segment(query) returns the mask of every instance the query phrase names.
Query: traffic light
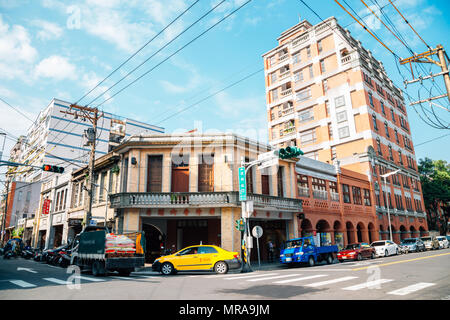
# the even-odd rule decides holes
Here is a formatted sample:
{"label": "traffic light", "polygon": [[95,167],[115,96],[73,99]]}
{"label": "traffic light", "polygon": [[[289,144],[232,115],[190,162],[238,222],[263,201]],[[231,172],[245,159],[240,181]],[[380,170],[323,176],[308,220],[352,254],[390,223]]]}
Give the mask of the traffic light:
{"label": "traffic light", "polygon": [[63,173],[64,171],[64,167],[57,166],[51,165],[46,165],[48,164],[44,165],[43,164],[42,169],[43,171],[59,173]]}
{"label": "traffic light", "polygon": [[242,218],[240,219],[235,221],[236,223],[235,228],[239,231],[244,231],[244,222]]}
{"label": "traffic light", "polygon": [[304,154],[303,151],[296,147],[293,147],[289,146],[285,148],[283,148],[278,150],[278,154],[279,158],[283,159],[287,159],[297,157]]}

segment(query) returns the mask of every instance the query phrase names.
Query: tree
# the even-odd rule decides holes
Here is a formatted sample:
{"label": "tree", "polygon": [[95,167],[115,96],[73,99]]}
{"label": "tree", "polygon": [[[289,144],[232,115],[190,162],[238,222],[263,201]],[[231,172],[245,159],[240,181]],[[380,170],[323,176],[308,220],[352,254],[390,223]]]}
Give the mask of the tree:
{"label": "tree", "polygon": [[433,160],[426,157],[424,160],[420,159],[418,169],[421,176],[420,177],[427,216],[428,224],[430,230],[439,230],[441,234],[446,234],[448,230],[448,223],[450,216],[450,164],[443,160]]}

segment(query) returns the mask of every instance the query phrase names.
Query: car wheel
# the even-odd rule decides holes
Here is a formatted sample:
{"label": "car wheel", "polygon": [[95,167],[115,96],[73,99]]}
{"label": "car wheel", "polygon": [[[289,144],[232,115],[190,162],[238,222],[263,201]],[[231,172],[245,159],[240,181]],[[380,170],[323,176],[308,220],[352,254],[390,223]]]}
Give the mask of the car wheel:
{"label": "car wheel", "polygon": [[375,255],[372,251],[370,258],[373,259],[375,258]]}
{"label": "car wheel", "polygon": [[226,262],[222,261],[218,261],[214,266],[214,271],[218,274],[226,274],[228,271],[228,266]]}
{"label": "car wheel", "polygon": [[104,263],[99,261],[95,261],[92,266],[92,274],[96,277],[100,276],[104,276],[106,272],[105,270]]}
{"label": "car wheel", "polygon": [[332,254],[329,254],[327,257],[327,264],[332,264],[334,259],[333,258]]}
{"label": "car wheel", "polygon": [[315,264],[314,258],[312,256],[310,257],[309,258],[308,263],[310,267],[313,267]]}
{"label": "car wheel", "polygon": [[385,257],[388,257],[389,255],[388,250],[385,250]]}
{"label": "car wheel", "polygon": [[161,273],[164,275],[170,275],[174,273],[174,268],[172,264],[168,262],[165,262],[161,267]]}
{"label": "car wheel", "polygon": [[357,259],[359,261],[363,260],[362,259],[362,258],[361,254],[358,254]]}
{"label": "car wheel", "polygon": [[396,250],[396,255],[400,254],[399,253],[398,247]]}

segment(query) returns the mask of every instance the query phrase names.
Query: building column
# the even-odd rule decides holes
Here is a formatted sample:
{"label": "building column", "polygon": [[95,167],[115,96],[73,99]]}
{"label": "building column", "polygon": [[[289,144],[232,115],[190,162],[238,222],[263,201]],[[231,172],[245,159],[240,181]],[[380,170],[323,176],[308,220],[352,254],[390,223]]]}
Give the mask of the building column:
{"label": "building column", "polygon": [[234,252],[240,252],[241,232],[235,229],[235,221],[241,218],[241,214],[240,209],[226,207],[221,209],[221,247],[226,250]]}

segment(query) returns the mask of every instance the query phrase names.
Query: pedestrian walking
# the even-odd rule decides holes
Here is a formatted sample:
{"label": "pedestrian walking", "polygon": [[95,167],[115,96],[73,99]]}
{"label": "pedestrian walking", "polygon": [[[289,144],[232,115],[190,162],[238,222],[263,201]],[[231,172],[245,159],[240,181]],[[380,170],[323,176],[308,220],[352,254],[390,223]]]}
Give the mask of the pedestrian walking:
{"label": "pedestrian walking", "polygon": [[274,262],[274,245],[272,241],[270,239],[267,244],[268,246],[268,258],[269,262]]}

